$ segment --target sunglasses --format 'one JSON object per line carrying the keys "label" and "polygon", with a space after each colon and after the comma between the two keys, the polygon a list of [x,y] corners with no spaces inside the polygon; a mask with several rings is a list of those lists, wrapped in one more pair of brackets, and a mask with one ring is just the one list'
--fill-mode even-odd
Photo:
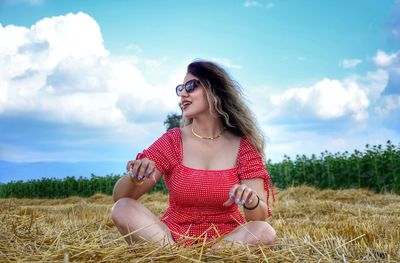
{"label": "sunglasses", "polygon": [[176,92],[177,96],[182,96],[182,95],[185,89],[187,93],[190,93],[194,91],[194,89],[200,85],[200,81],[196,80],[197,79],[193,79],[183,84],[181,84],[176,87]]}

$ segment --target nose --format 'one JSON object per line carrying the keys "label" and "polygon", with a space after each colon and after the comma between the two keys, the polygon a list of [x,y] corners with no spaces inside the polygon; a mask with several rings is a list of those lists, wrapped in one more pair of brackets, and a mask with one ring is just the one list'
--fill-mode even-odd
{"label": "nose", "polygon": [[187,91],[185,90],[187,89],[183,89],[181,93],[180,92],[180,97],[188,97],[189,95]]}

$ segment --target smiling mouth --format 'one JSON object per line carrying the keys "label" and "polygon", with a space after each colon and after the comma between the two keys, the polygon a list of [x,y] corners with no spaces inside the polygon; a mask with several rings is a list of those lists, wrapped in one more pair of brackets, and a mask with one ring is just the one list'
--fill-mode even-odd
{"label": "smiling mouth", "polygon": [[184,102],[182,105],[183,109],[185,109],[193,103],[189,102]]}

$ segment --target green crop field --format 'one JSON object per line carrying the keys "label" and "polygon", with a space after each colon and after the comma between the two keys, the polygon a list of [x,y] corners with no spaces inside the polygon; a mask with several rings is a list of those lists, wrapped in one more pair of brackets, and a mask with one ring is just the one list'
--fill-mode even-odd
{"label": "green crop field", "polygon": [[[309,158],[305,156],[298,156],[293,160],[286,156],[282,162],[278,163],[267,162],[266,167],[272,178],[275,186],[284,189],[292,186],[307,185],[325,189],[365,188],[378,192],[391,192],[400,194],[400,146],[388,141],[385,146],[380,145],[372,146],[367,145],[363,151],[356,150],[351,154],[347,152],[333,154],[326,151],[317,156],[313,155]],[[45,178],[37,180],[11,182],[4,184],[0,184],[0,198],[14,197],[19,198],[64,198],[70,196],[77,196],[88,197],[96,193],[111,195],[113,187],[120,175],[99,176],[93,175],[89,178],[79,177],[81,178],[69,177],[63,179]],[[164,182],[160,181],[151,191],[167,193]]]}

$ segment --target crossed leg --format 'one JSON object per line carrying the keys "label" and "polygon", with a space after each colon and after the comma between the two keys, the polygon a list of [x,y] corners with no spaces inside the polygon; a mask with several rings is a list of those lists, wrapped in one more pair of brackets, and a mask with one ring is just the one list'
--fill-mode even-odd
{"label": "crossed leg", "polygon": [[128,244],[132,244],[136,241],[144,240],[162,246],[169,244],[171,245],[175,243],[173,239],[170,231],[166,225],[148,209],[137,201],[131,198],[121,198],[113,205],[111,213],[112,219],[119,231],[124,237]]}
{"label": "crossed leg", "polygon": [[213,245],[214,248],[228,247],[235,244],[246,245],[246,244],[251,245],[273,245],[276,239],[276,233],[274,229],[266,222],[262,221],[250,221],[238,227],[230,233],[226,235],[218,242]]}
{"label": "crossed leg", "polygon": [[[122,198],[113,205],[111,213],[112,219],[119,231],[124,237],[128,244],[132,244],[136,241],[144,240],[150,242],[155,243],[160,246],[171,245],[175,244],[170,231],[164,223],[148,209],[137,201],[130,198]],[[225,236],[220,241],[213,245],[214,248],[230,246],[234,242],[251,245],[256,244],[272,245],[275,241],[276,237],[275,231],[267,222],[259,221],[251,221],[238,227],[233,231]]]}

